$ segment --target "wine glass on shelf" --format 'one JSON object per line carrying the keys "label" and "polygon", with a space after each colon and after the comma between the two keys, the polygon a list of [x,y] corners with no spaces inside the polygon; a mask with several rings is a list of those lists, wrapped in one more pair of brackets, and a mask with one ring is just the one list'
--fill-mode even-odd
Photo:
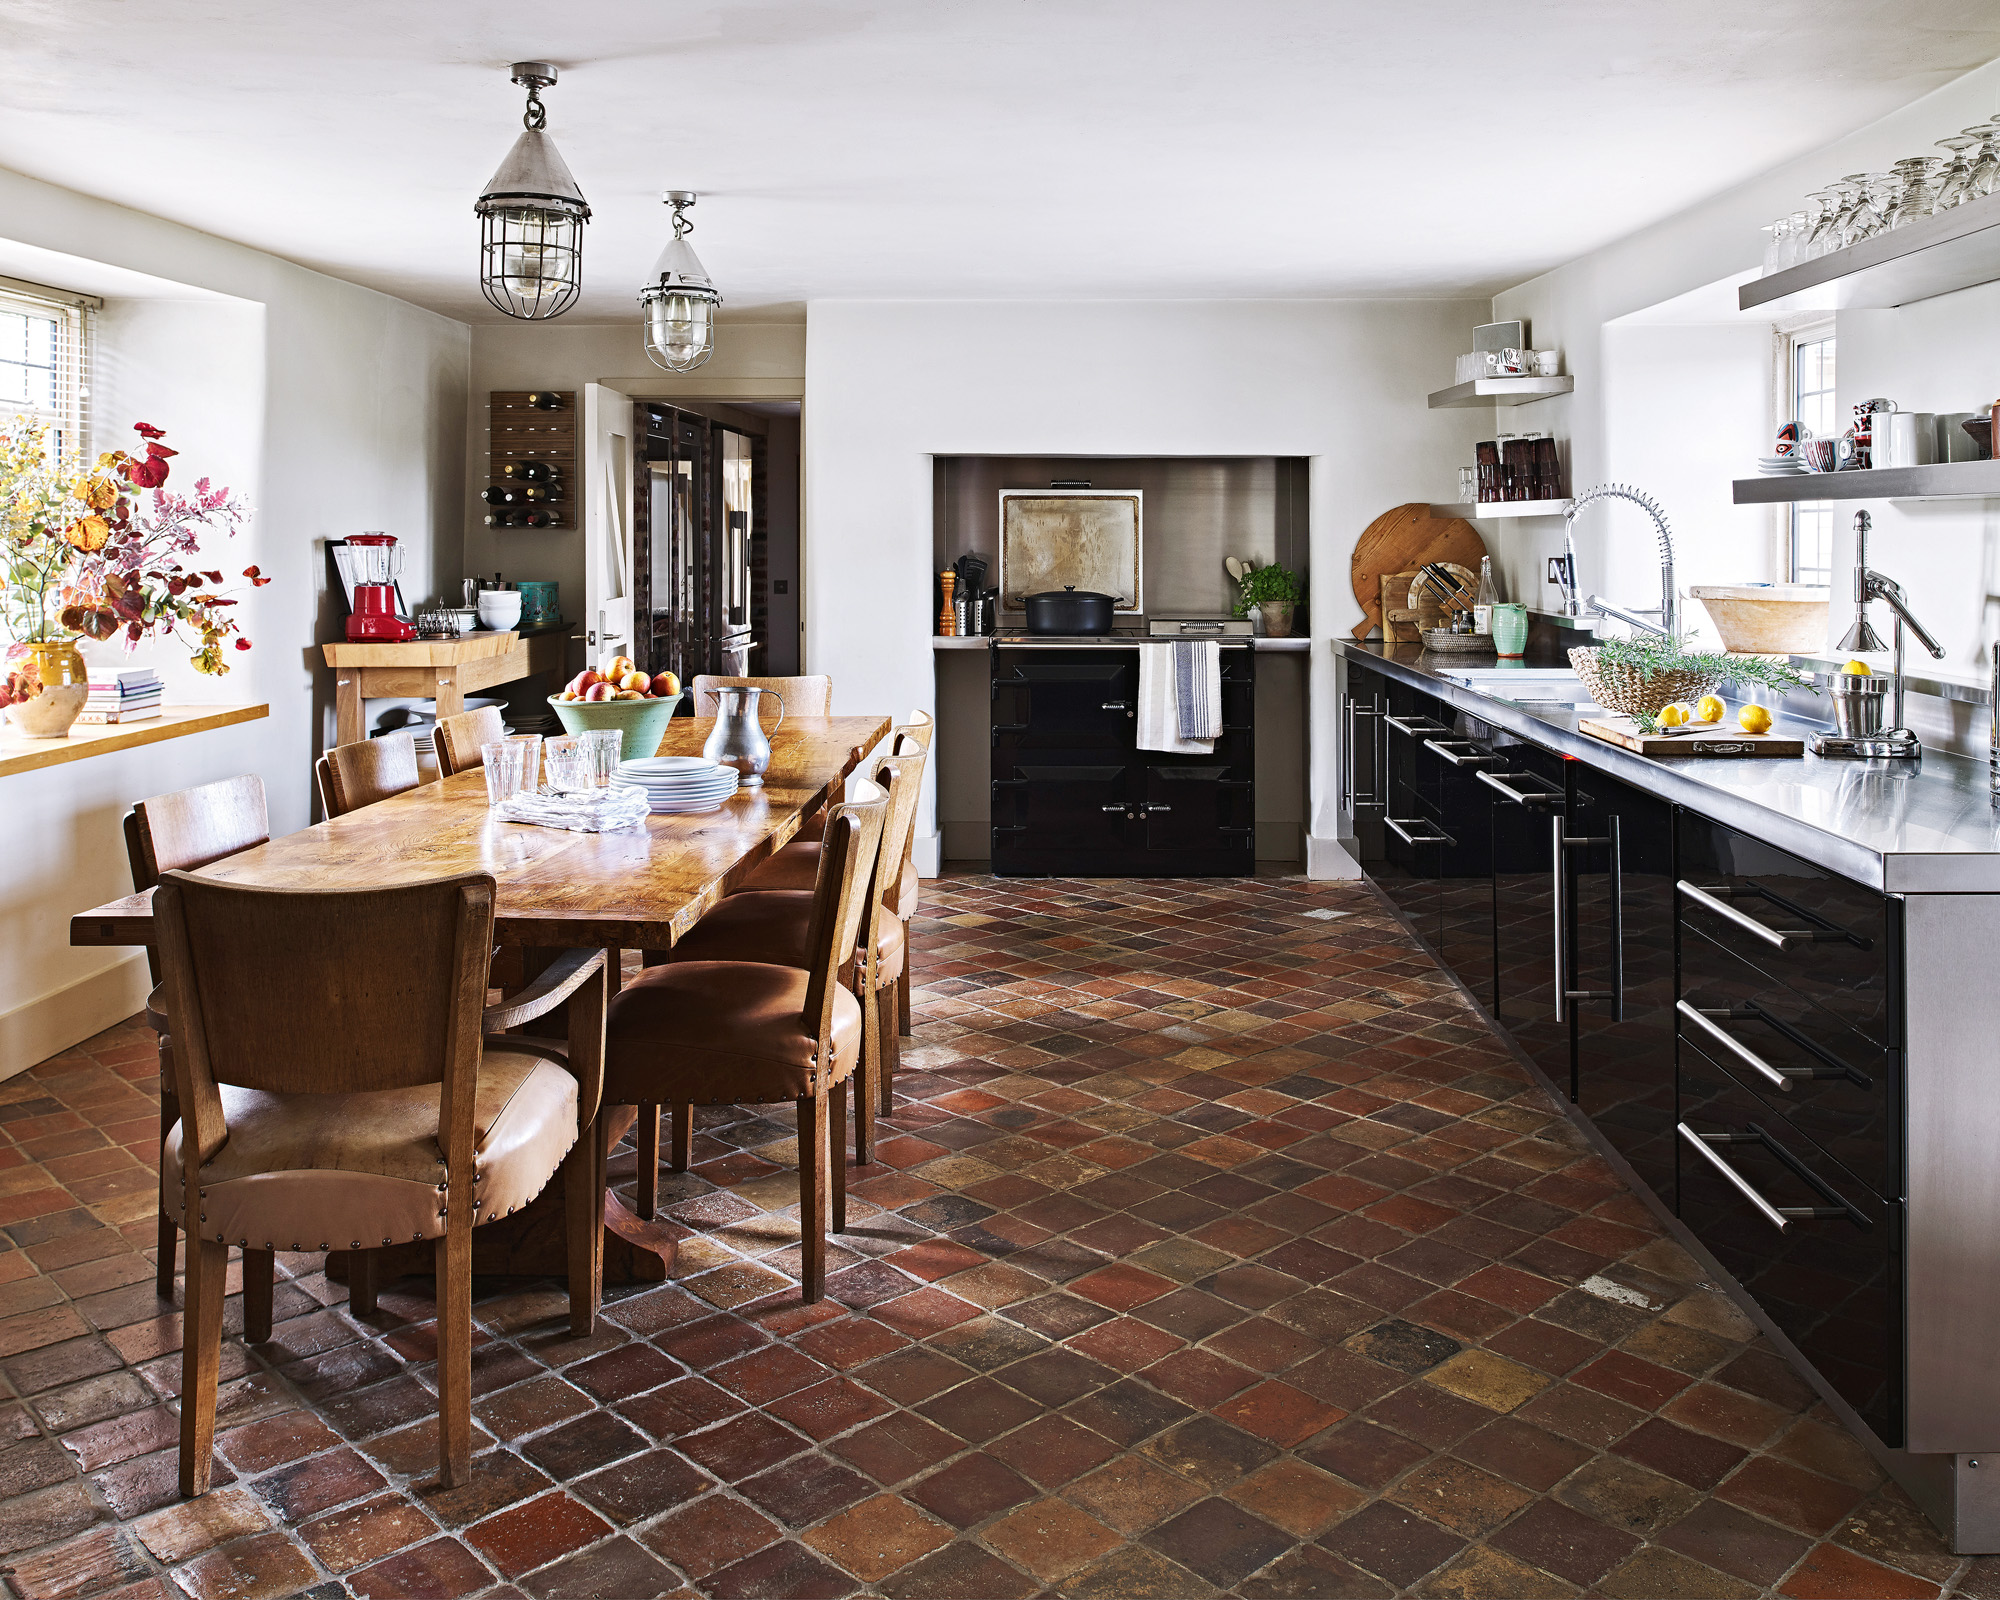
{"label": "wine glass on shelf", "polygon": [[1969,157],[1970,169],[1967,184],[1967,198],[1977,198],[1993,193],[2000,184],[2000,122],[1989,122],[1962,130],[1964,134],[1979,139],[1979,148]]}
{"label": "wine glass on shelf", "polygon": [[1892,182],[1894,193],[1884,220],[1885,227],[1893,229],[1931,214],[1935,197],[1934,174],[1941,162],[1939,157],[1924,156],[1905,158],[1894,163]]}
{"label": "wine glass on shelf", "polygon": [[1798,210],[1791,213],[1784,219],[1785,231],[1778,255],[1778,270],[1785,270],[1797,264],[1803,258],[1802,249],[1811,221],[1806,210]]}
{"label": "wine glass on shelf", "polygon": [[1966,132],[1935,141],[1937,145],[1947,151],[1946,164],[1937,182],[1933,204],[1933,214],[1942,212],[1963,203],[1969,196],[1968,185],[1971,174],[1971,165],[1966,152],[1981,142],[1978,138]]}
{"label": "wine glass on shelf", "polygon": [[1798,249],[1798,260],[1803,261],[1814,259],[1833,247],[1830,241],[1830,234],[1838,211],[1836,186],[1830,186],[1826,189],[1809,194],[1807,198],[1812,210],[1811,221]]}
{"label": "wine glass on shelf", "polygon": [[1760,228],[1767,236],[1762,249],[1761,275],[1768,276],[1780,270],[1779,264],[1789,224],[1785,218],[1780,218]]}
{"label": "wine glass on shelf", "polygon": [[1854,192],[1842,225],[1842,246],[1850,246],[1866,239],[1881,231],[1882,223],[1878,199],[1884,175],[1879,173],[1853,174],[1845,181],[1852,184]]}

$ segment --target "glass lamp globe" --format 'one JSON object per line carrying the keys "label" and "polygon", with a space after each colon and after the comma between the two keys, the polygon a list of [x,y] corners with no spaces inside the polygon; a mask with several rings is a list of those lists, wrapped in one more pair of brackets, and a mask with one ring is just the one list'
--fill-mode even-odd
{"label": "glass lamp globe", "polygon": [[669,191],[665,198],[675,211],[675,234],[654,265],[652,281],[638,295],[645,314],[644,340],[648,356],[657,365],[671,372],[689,372],[703,365],[714,350],[714,312],[722,299],[685,237],[692,227],[683,214],[696,198],[691,192]]}

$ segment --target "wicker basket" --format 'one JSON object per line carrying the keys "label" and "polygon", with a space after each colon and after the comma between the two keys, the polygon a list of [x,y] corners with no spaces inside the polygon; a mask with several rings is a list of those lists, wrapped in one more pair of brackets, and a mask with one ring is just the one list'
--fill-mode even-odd
{"label": "wicker basket", "polygon": [[1710,669],[1688,669],[1646,676],[1630,666],[1599,663],[1599,650],[1593,647],[1580,647],[1569,650],[1569,661],[1596,704],[1608,710],[1634,716],[1654,714],[1673,702],[1696,699],[1714,687],[1718,679]]}

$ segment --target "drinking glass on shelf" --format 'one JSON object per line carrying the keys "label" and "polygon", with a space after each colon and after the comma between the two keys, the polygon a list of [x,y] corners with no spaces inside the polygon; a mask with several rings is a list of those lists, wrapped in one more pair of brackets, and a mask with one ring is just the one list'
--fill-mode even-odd
{"label": "drinking glass on shelf", "polygon": [[1935,201],[1935,174],[1942,161],[1939,157],[1922,156],[1901,159],[1893,165],[1895,191],[1888,214],[1884,218],[1886,227],[1893,229],[1932,214]]}
{"label": "drinking glass on shelf", "polygon": [[560,791],[585,790],[593,787],[593,760],[590,748],[582,735],[553,737],[547,740],[545,747],[550,788]]}
{"label": "drinking glass on shelf", "polygon": [[1800,243],[1797,260],[1804,261],[1815,259],[1833,247],[1830,239],[1839,208],[1837,188],[1830,188],[1810,194],[1807,198],[1812,209],[1811,220],[1805,236]]}
{"label": "drinking glass on shelf", "polygon": [[623,729],[591,729],[580,735],[589,750],[593,787],[608,787],[620,761],[622,750]]}
{"label": "drinking glass on shelf", "polygon": [[526,749],[513,739],[503,739],[482,745],[481,754],[489,806],[496,806],[524,790],[525,785]]}
{"label": "drinking glass on shelf", "polygon": [[1811,219],[1805,209],[1791,212],[1785,219],[1785,232],[1780,247],[1777,265],[1779,270],[1785,270],[1797,264],[1802,258],[1801,254],[1805,238],[1811,226]]}
{"label": "drinking glass on shelf", "polygon": [[1884,231],[1883,212],[1889,180],[1887,174],[1873,173],[1860,175],[1856,200],[1848,215],[1845,237],[1848,243],[1857,243]]}
{"label": "drinking glass on shelf", "polygon": [[1477,468],[1472,466],[1461,466],[1458,470],[1458,501],[1463,504],[1475,503],[1478,497]]}
{"label": "drinking glass on shelf", "polygon": [[1780,270],[1779,264],[1788,227],[1786,219],[1780,218],[1762,228],[1768,236],[1763,248],[1761,274],[1767,276]]}
{"label": "drinking glass on shelf", "polygon": [[1944,169],[1938,181],[1933,202],[1934,213],[1951,209],[1971,197],[1968,188],[1971,175],[1971,163],[1966,152],[1980,143],[1980,139],[1969,133],[1962,133],[1936,141],[1937,145],[1949,152]]}

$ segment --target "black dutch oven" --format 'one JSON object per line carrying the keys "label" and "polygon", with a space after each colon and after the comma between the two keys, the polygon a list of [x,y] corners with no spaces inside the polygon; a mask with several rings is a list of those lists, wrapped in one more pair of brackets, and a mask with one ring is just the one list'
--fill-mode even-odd
{"label": "black dutch oven", "polygon": [[1115,597],[1067,587],[1062,590],[1037,593],[1025,596],[1025,613],[1027,632],[1037,635],[1097,636],[1111,634]]}

